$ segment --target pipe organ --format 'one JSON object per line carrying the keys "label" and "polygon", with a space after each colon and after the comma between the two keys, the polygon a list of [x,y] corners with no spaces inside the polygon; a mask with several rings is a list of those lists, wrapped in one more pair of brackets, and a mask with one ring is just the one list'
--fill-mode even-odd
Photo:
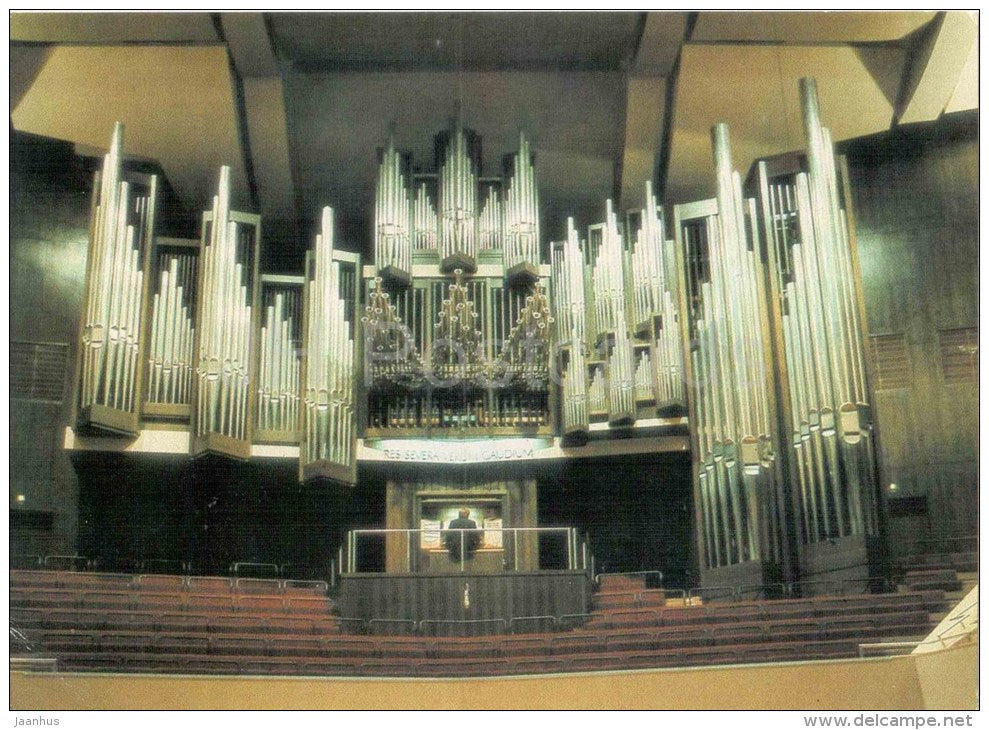
{"label": "pipe organ", "polygon": [[230,206],[230,167],[222,167],[217,192],[211,210],[203,213],[198,313],[199,311],[196,380],[192,454],[213,453],[245,459],[249,458],[255,425],[252,415],[256,407],[257,395],[252,385],[257,369],[254,361],[257,353],[259,309],[259,286],[260,220],[258,216],[232,210]]}
{"label": "pipe organ", "polygon": [[203,214],[200,241],[153,237],[158,180],[126,178],[121,167],[123,131],[117,124],[94,189],[77,381],[77,425],[113,434],[137,436],[143,424],[190,425],[192,453],[248,459],[255,445],[299,446],[300,480],[319,478],[355,485],[360,439],[413,438],[562,437],[566,447],[640,426],[668,429],[668,418],[689,411],[699,560],[702,575],[757,563],[797,572],[802,549],[836,539],[873,537],[879,532],[880,513],[861,299],[846,173],[821,122],[813,80],[800,84],[809,150],[800,168],[761,161],[748,196],[732,166],[727,126],[712,131],[717,197],[675,206],[671,229],[648,182],[643,209],[620,215],[608,200],[602,220],[580,229],[570,217],[564,241],[549,244],[551,263],[543,265],[539,201],[532,148],[523,134],[496,178],[483,175],[479,136],[458,124],[436,136],[432,170],[415,167],[390,139],[379,160],[368,265],[336,245],[332,209],[326,207],[301,276],[260,272],[260,218],[231,209],[229,168],[222,168],[212,208]]}
{"label": "pipe organ", "polygon": [[139,413],[147,338],[145,313],[158,185],[157,177],[122,173],[123,125],[118,122],[114,128],[108,153],[94,179],[94,197],[90,219],[90,247],[85,280],[84,307],[80,337],[78,406],[80,426],[134,436],[139,431]]}
{"label": "pipe organ", "polygon": [[761,278],[762,268],[755,199],[744,199],[739,175],[732,170],[727,126],[719,123],[712,132],[718,197],[701,205],[676,206],[682,277],[687,300],[687,327],[693,387],[694,475],[700,523],[703,527],[703,567],[710,568],[760,560],[765,555],[780,559],[778,481],[775,460],[776,419],[771,393],[772,362]]}
{"label": "pipe organ", "polygon": [[848,200],[847,173],[837,164],[828,130],[821,124],[815,80],[802,79],[800,89],[807,145],[805,170],[772,171],[767,161],[760,162],[757,169],[763,221],[767,234],[770,291],[778,310],[776,321],[783,347],[779,378],[787,406],[783,413],[792,482],[798,506],[800,542],[815,543],[835,538],[878,534],[878,511],[873,430],[865,361],[859,281],[846,205]]}
{"label": "pipe organ", "polygon": [[[411,206],[411,257],[415,278],[390,277],[378,260],[366,276],[363,324],[367,399],[366,436],[401,435],[507,435],[521,431],[548,435],[553,432],[552,384],[549,371],[552,317],[549,299],[549,272],[540,269],[539,220],[532,152],[524,135],[519,136],[519,149],[507,160],[505,179],[481,176],[479,136],[457,124],[436,138],[436,173],[420,172],[410,176],[414,192],[404,193]],[[435,209],[429,192],[435,180],[439,203]],[[375,208],[381,208],[380,185]]]}
{"label": "pipe organ", "polygon": [[686,406],[678,318],[675,302],[676,282],[672,241],[666,241],[660,208],[652,194],[651,183],[646,185],[647,206],[638,213],[639,222],[629,251],[610,200],[607,204],[605,222],[588,227],[587,237],[582,243],[571,219],[568,223],[568,240],[553,246],[554,307],[562,393],[563,432],[576,438],[586,436],[592,421],[606,421],[613,426],[629,425],[644,415],[643,408],[664,413],[679,411]]}

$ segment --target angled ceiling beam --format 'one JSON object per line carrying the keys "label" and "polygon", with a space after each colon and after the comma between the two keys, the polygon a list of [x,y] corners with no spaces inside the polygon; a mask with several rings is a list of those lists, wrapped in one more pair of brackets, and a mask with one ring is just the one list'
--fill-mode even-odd
{"label": "angled ceiling beam", "polygon": [[286,109],[280,66],[273,50],[265,19],[261,13],[221,13],[220,22],[234,68],[240,80],[247,151],[252,168],[257,202],[263,217],[284,220],[295,219],[297,214],[295,188],[290,165]]}
{"label": "angled ceiling beam", "polygon": [[940,14],[929,31],[921,35],[913,54],[913,59],[904,86],[904,91],[897,122],[903,124],[934,120],[944,111],[951,101],[971,57],[973,46],[977,46],[978,34],[977,14],[961,11],[949,11]]}
{"label": "angled ceiling beam", "polygon": [[643,207],[645,201],[645,182],[654,180],[662,144],[666,118],[669,85],[685,35],[688,14],[680,12],[651,12],[646,14],[641,37],[626,83],[626,103],[622,145],[617,166],[616,184],[619,207],[626,210]]}

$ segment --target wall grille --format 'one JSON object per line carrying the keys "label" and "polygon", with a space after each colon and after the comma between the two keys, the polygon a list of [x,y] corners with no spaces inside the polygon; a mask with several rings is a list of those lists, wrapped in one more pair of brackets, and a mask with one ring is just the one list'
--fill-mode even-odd
{"label": "wall grille", "polygon": [[874,386],[876,390],[883,390],[903,388],[909,388],[912,383],[912,373],[904,334],[884,334],[870,336],[875,373],[874,378]]}
{"label": "wall grille", "polygon": [[68,344],[18,341],[10,341],[10,395],[11,399],[58,403],[63,400],[66,369],[68,360]]}
{"label": "wall grille", "polygon": [[959,328],[939,330],[939,338],[941,366],[945,384],[973,383],[978,381],[979,354],[978,331],[976,327]]}

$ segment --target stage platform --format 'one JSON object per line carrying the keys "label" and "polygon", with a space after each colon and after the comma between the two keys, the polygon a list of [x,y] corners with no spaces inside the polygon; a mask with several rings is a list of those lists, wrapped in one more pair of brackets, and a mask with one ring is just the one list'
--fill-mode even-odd
{"label": "stage platform", "polygon": [[416,633],[430,635],[473,635],[491,633],[542,631],[556,625],[561,617],[568,617],[576,623],[590,609],[591,579],[585,570],[558,570],[537,572],[453,573],[436,575],[363,573],[343,574],[339,579],[339,591],[336,601],[340,617],[364,619],[373,633]]}

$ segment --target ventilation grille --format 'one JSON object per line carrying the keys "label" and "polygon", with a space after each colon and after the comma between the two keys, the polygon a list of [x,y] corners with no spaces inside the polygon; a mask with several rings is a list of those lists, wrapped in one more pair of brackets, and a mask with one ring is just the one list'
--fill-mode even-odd
{"label": "ventilation grille", "polygon": [[978,333],[977,327],[939,330],[940,356],[943,376],[945,384],[973,383],[978,381],[979,354]]}
{"label": "ventilation grille", "polygon": [[876,390],[884,390],[910,387],[912,379],[910,364],[908,357],[904,334],[885,334],[870,336],[875,372],[875,381],[874,386]]}
{"label": "ventilation grille", "polygon": [[58,403],[62,402],[68,356],[68,345],[64,343],[47,343],[16,341],[10,341],[10,398],[14,399]]}

